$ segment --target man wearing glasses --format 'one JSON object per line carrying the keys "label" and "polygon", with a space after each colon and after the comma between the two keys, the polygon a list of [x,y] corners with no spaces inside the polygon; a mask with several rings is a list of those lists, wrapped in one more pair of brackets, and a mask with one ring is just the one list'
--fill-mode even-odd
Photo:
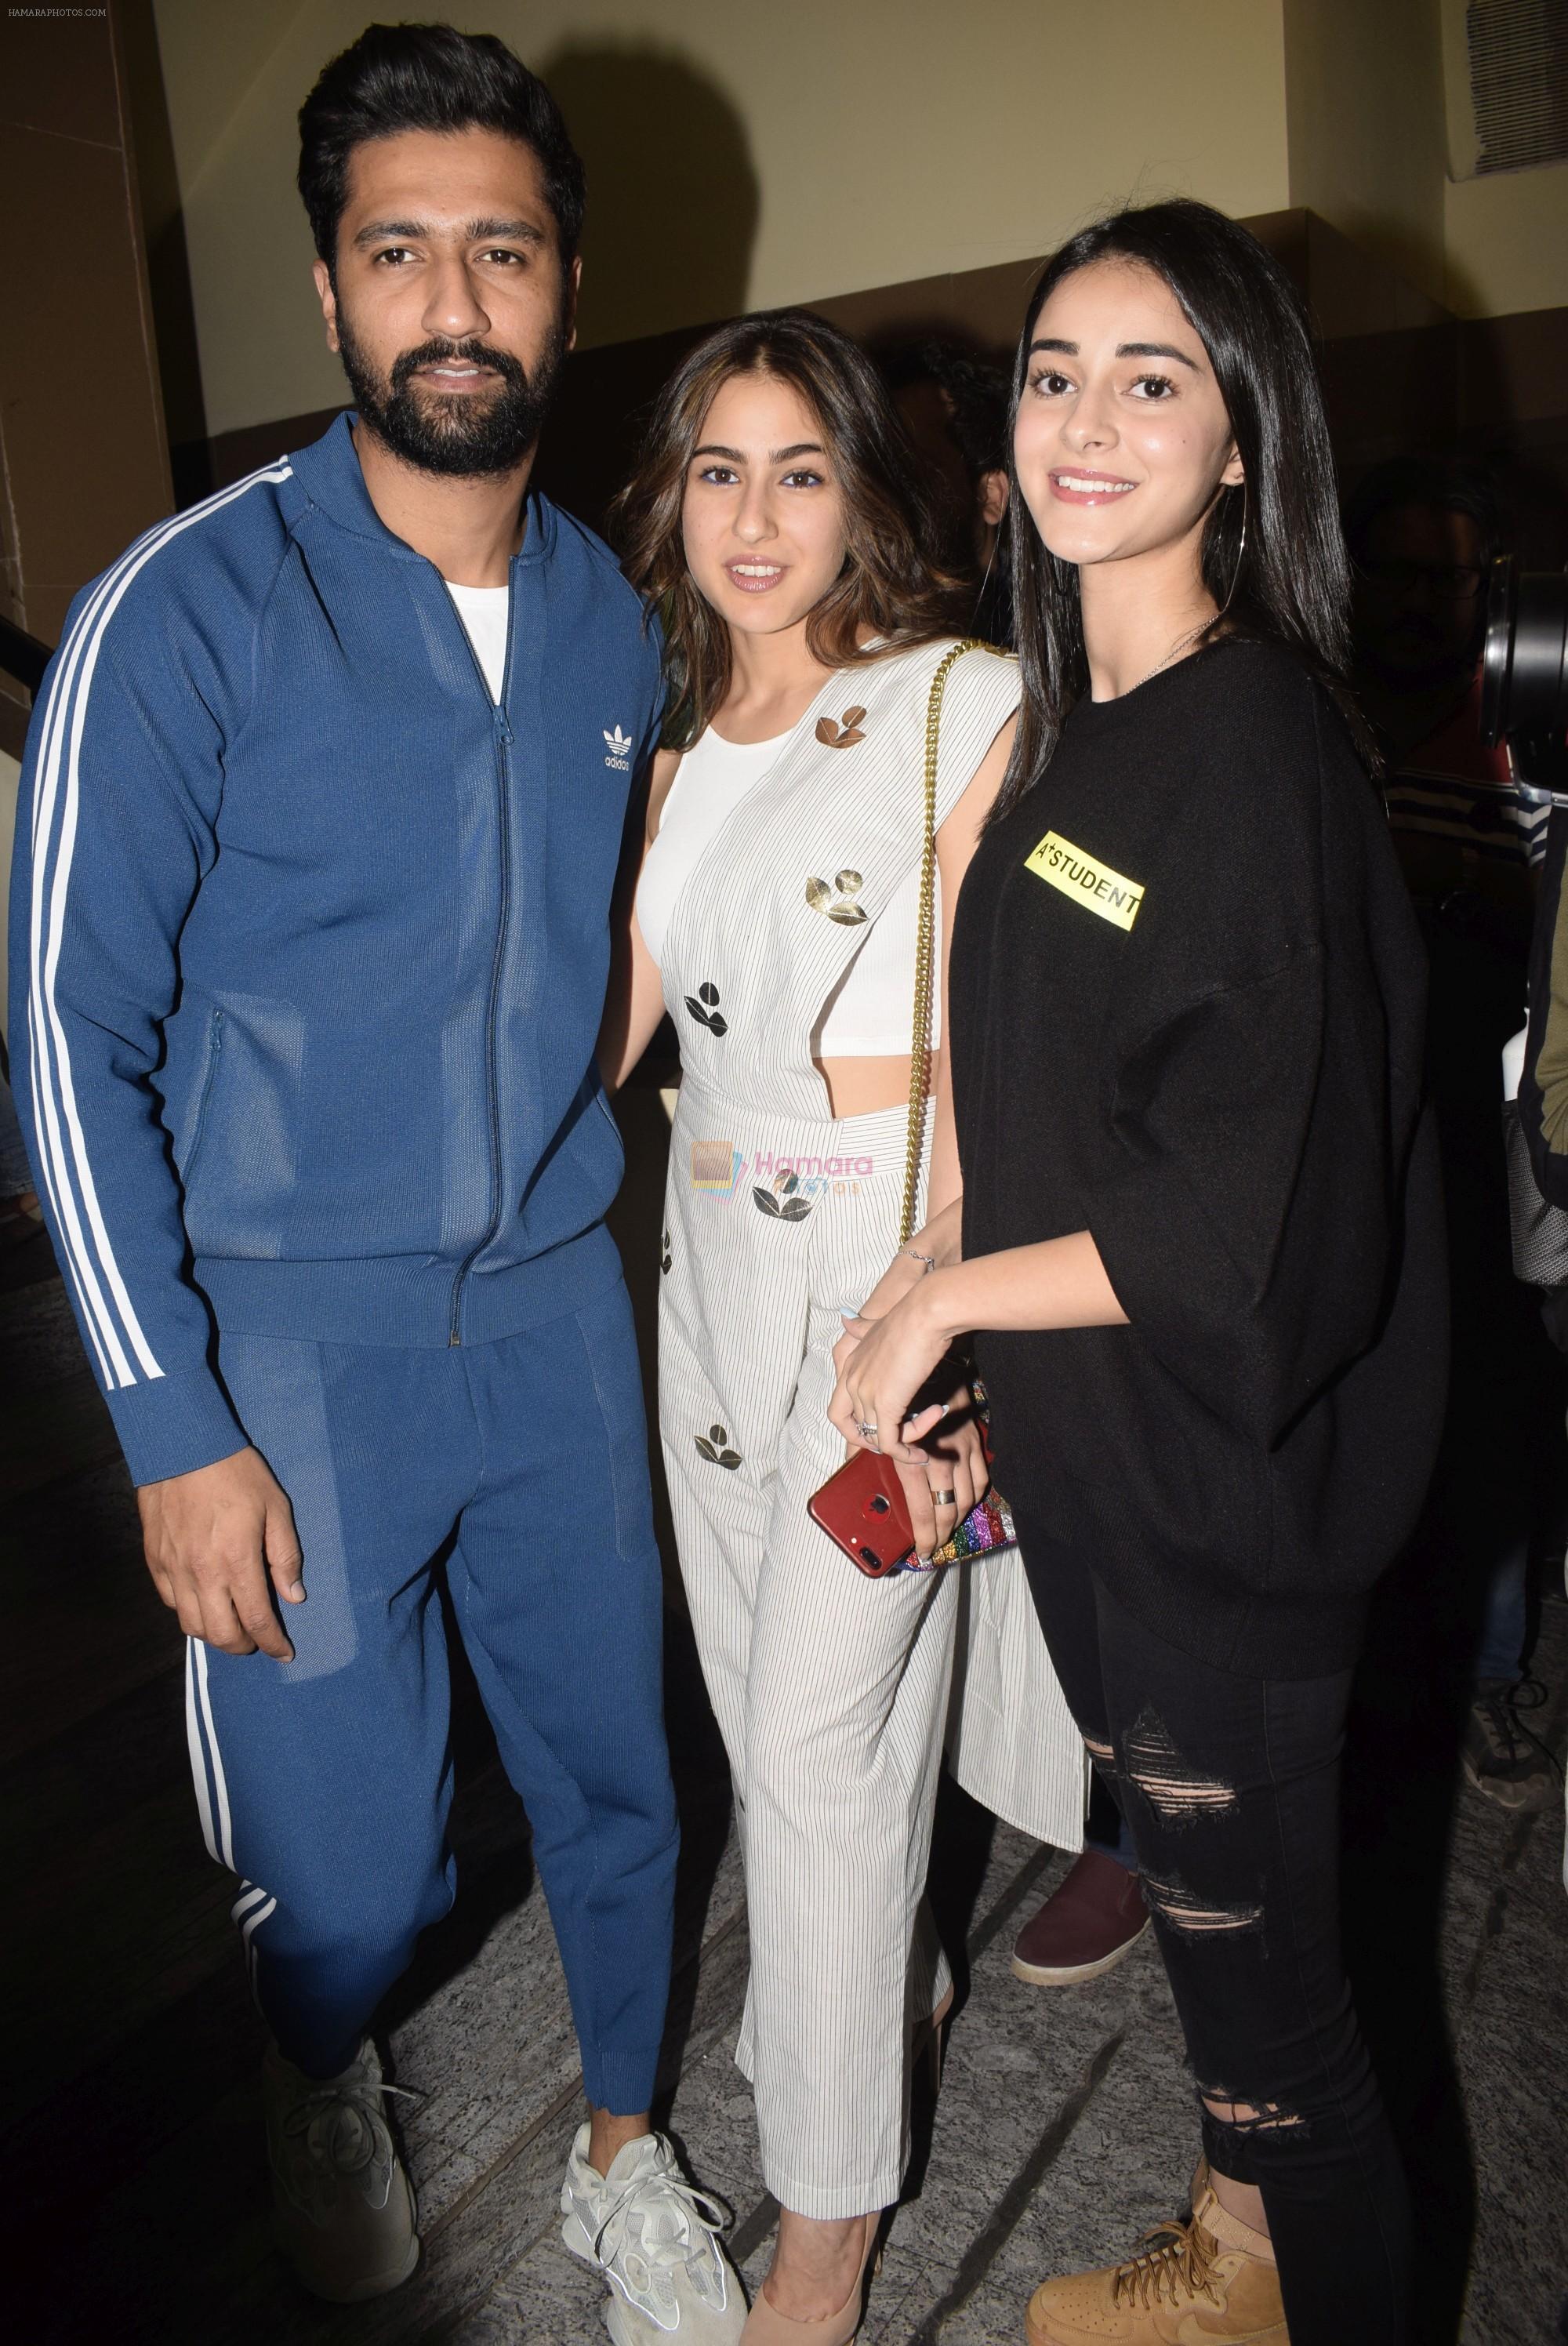
{"label": "man wearing glasses", "polygon": [[1514,790],[1506,749],[1486,750],[1479,739],[1480,662],[1488,579],[1501,535],[1491,483],[1465,468],[1398,458],[1370,473],[1354,495],[1345,519],[1357,580],[1358,690],[1389,762],[1386,788],[1390,822],[1413,892],[1440,898],[1461,888],[1529,921],[1529,872],[1544,852],[1544,809],[1532,808]]}

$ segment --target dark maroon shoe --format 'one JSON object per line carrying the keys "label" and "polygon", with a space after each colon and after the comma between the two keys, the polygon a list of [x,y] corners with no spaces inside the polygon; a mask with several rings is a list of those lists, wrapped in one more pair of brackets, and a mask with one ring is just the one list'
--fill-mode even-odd
{"label": "dark maroon shoe", "polygon": [[1052,1895],[1018,1934],[1012,1960],[1012,1971],[1022,1980],[1040,1985],[1063,1985],[1092,1980],[1111,1971],[1125,1958],[1149,1926],[1150,1917],[1143,1900],[1139,1875],[1097,1850],[1084,1849]]}

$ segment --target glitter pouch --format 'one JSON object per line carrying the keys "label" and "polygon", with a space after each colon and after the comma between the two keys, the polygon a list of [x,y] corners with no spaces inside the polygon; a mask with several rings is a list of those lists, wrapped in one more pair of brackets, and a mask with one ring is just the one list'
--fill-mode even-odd
{"label": "glitter pouch", "polygon": [[955,1529],[953,1535],[923,1562],[911,1555],[894,1568],[908,1571],[932,1571],[1016,1544],[1017,1534],[1010,1510],[1001,1495],[992,1488]]}

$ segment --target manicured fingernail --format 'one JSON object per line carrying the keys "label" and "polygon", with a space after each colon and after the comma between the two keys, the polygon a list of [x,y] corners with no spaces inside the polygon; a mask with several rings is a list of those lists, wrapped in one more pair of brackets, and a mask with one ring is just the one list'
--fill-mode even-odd
{"label": "manicured fingernail", "polygon": [[289,1601],[296,1603],[304,1601],[306,1592],[302,1581],[296,1580],[287,1587],[286,1594]]}

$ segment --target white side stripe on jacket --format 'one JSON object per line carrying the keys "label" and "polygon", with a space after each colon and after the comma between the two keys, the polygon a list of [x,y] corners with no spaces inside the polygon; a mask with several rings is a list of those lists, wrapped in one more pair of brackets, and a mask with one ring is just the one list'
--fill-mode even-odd
{"label": "white side stripe on jacket", "polygon": [[[33,813],[29,1012],[33,1087],[46,1188],[105,1382],[125,1387],[137,1382],[125,1347],[127,1343],[148,1379],[163,1375],[137,1319],[105,1225],[77,1107],[66,1038],[56,999],[56,984],[78,816],[80,757],[88,696],[105,630],[132,581],[153,556],[183,532],[262,483],[282,481],[292,470],[287,464],[268,467],[145,535],[105,576],[62,646],[50,689],[38,760]],[[52,882],[47,857],[58,814]],[[107,1286],[119,1322],[103,1292]]]}

